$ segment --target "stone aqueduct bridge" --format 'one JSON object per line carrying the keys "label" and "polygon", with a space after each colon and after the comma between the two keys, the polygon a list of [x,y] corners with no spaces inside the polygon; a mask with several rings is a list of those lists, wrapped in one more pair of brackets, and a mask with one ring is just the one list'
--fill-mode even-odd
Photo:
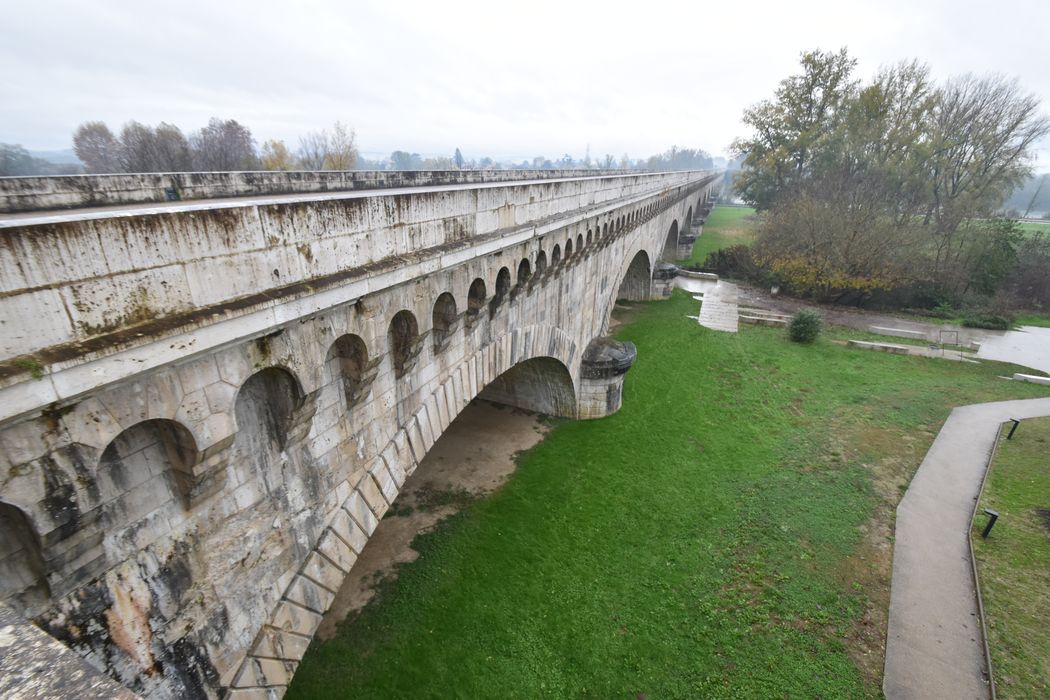
{"label": "stone aqueduct bridge", "polygon": [[706,206],[716,172],[575,173],[391,173],[200,174],[0,179],[0,272],[0,600],[134,692],[153,697],[276,697],[282,694],[335,592],[405,480],[461,409],[476,395],[558,416],[594,419],[616,410],[635,348],[604,338],[615,300],[668,297],[675,267],[657,264],[663,253],[687,253],[693,238],[678,237]]}

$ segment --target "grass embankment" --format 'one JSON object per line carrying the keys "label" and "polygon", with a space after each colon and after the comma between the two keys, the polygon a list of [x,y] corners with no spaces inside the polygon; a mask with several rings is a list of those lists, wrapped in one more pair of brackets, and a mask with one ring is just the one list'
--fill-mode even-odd
{"label": "grass embankment", "polygon": [[987,507],[998,511],[1001,516],[987,540],[979,537],[987,519],[983,514],[977,516],[973,538],[988,626],[989,644],[998,693],[1001,698],[1050,698],[1050,574],[1050,418],[1024,420],[1011,441],[1003,440],[989,475],[978,513]]}
{"label": "grass embankment", "polygon": [[716,206],[712,210],[705,223],[701,234],[694,244],[692,256],[680,263],[684,265],[702,265],[709,253],[719,249],[741,244],[750,245],[754,240],[755,209],[747,207]]}
{"label": "grass embankment", "polygon": [[789,343],[782,329],[744,327],[738,335],[709,331],[685,317],[695,313],[695,301],[679,291],[668,301],[644,304],[617,335],[638,344],[638,360],[626,377],[623,409],[608,419],[559,423],[541,444],[524,454],[509,484],[415,541],[421,557],[407,566],[356,619],[343,624],[336,638],[310,647],[287,698],[663,698],[879,697],[890,569],[893,508],[952,405],[1047,394],[1046,388],[996,379],[1008,370],[995,363],[976,365],[848,350],[822,338],[813,347]]}

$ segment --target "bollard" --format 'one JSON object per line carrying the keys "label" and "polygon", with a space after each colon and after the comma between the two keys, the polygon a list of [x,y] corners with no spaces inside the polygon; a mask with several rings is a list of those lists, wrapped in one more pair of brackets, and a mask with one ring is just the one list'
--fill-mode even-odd
{"label": "bollard", "polygon": [[982,533],[982,538],[987,538],[999,516],[997,512],[991,509],[984,509],[983,513],[989,516],[989,520]]}

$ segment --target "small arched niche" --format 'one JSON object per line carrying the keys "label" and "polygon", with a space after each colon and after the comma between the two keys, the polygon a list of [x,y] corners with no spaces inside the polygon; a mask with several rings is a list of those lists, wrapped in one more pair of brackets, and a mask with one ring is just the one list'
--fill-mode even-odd
{"label": "small arched niche", "polygon": [[355,334],[345,334],[336,339],[328,350],[326,362],[332,380],[338,382],[341,386],[347,409],[352,408],[368,395],[375,375],[373,364],[369,362],[367,347],[363,339]]}
{"label": "small arched niche", "polygon": [[451,293],[445,292],[438,296],[433,308],[432,317],[432,327],[433,345],[435,353],[443,352],[448,346],[450,340],[455,330],[458,319],[457,314],[457,306],[454,298]]}
{"label": "small arched niche", "polygon": [[490,314],[495,314],[497,309],[505,302],[510,292],[512,285],[510,270],[506,267],[502,267],[497,274],[495,286],[495,292],[490,302]]}
{"label": "small arched niche", "polygon": [[547,262],[546,253],[541,249],[537,254],[535,264],[535,271],[537,276],[544,274],[547,268]]}
{"label": "small arched niche", "polygon": [[50,589],[47,580],[40,539],[28,516],[19,507],[0,501],[0,601],[5,601],[26,617],[32,617],[43,611],[50,599]]}
{"label": "small arched niche", "polygon": [[396,313],[391,320],[388,330],[388,338],[391,357],[396,379],[404,376],[412,366],[419,353],[421,343],[419,337],[418,324],[414,315],[409,310],[401,310]]}
{"label": "small arched niche", "polygon": [[466,313],[466,322],[467,326],[472,325],[478,317],[487,299],[487,291],[485,283],[482,278],[476,278],[471,284],[468,290],[468,307]]}
{"label": "small arched niche", "polygon": [[531,266],[528,258],[523,258],[520,262],[517,269],[517,287],[522,287],[530,280],[532,275]]}
{"label": "small arched niche", "polygon": [[[194,438],[187,428],[176,421],[165,419],[150,419],[136,424],[122,431],[105,448],[99,460],[96,476],[101,500],[99,520],[106,535],[108,553],[115,564],[147,544],[150,533],[166,531],[168,519],[189,508],[195,496],[196,485],[193,470],[197,460],[197,449]],[[150,528],[151,521],[159,524]]]}
{"label": "small arched niche", "polygon": [[561,261],[561,249],[560,245],[556,244],[552,250],[551,259],[551,268],[556,267]]}

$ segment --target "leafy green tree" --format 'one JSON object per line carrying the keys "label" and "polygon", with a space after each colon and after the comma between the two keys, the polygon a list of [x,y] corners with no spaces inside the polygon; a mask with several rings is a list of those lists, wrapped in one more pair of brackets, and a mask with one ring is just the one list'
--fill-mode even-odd
{"label": "leafy green tree", "polygon": [[775,97],[745,110],[743,121],[755,132],[751,137],[734,141],[733,149],[745,155],[744,171],[736,177],[737,191],[744,200],[760,210],[768,209],[779,195],[806,175],[811,160],[823,137],[834,129],[840,117],[841,108],[855,92],[857,83],[851,79],[856,62],[844,48],[836,53],[816,51],[803,53],[801,57],[802,73],[783,79],[775,93]]}

